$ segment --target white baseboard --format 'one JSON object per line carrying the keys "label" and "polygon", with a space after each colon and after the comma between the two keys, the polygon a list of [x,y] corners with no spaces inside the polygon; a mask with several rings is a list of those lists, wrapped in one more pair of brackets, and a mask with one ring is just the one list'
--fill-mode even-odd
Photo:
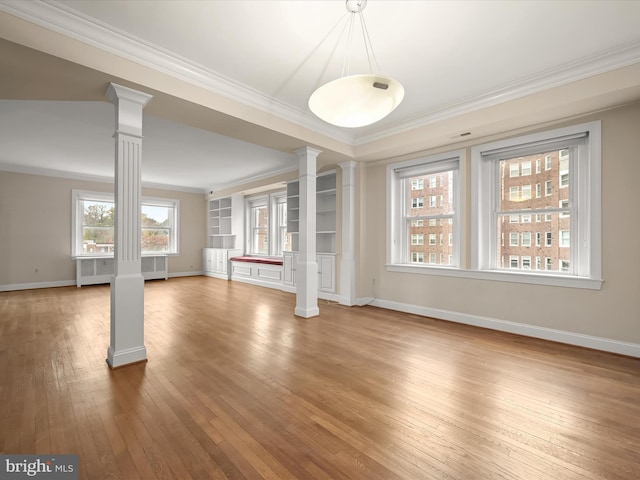
{"label": "white baseboard", "polygon": [[169,279],[170,278],[184,277],[191,276],[199,276],[203,275],[203,271],[194,271],[192,272],[176,272],[170,273],[167,275]]}
{"label": "white baseboard", "polygon": [[235,276],[230,280],[254,285],[264,287],[281,290],[282,284],[278,282],[278,283],[273,282],[265,281],[251,277],[245,277]]}
{"label": "white baseboard", "polygon": [[0,285],[0,292],[7,291],[25,290],[32,289],[37,289],[58,287],[71,286],[76,286],[76,279],[72,280],[55,281],[47,282],[28,283],[16,284],[12,284]]}
{"label": "white baseboard", "polygon": [[529,325],[474,315],[407,304],[379,299],[375,299],[370,304],[377,307],[439,319],[521,335],[604,351],[634,357],[640,357],[640,344],[631,343],[549,328]]}

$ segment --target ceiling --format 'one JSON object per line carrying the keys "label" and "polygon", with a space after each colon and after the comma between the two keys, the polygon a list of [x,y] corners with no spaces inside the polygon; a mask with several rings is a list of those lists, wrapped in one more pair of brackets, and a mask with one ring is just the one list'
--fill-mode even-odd
{"label": "ceiling", "polygon": [[[406,99],[390,116],[371,126],[353,129],[335,128],[314,117],[307,107],[308,96],[320,85],[340,76],[345,49],[339,35],[346,12],[343,1],[204,1],[68,0],[31,2],[0,0],[0,169],[113,177],[113,107],[104,96],[109,82],[120,83],[153,94],[143,119],[144,149],[143,182],[201,191],[222,189],[296,170],[296,149],[309,144],[323,151],[318,163],[325,167],[346,160],[372,161],[401,156],[640,100],[640,1],[434,1],[370,0],[363,14],[381,72],[403,83]],[[350,73],[368,72],[364,50],[354,43]]]}

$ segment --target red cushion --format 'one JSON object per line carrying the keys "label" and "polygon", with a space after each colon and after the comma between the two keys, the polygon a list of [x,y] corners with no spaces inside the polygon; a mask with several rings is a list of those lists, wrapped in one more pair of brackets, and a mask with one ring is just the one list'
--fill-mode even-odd
{"label": "red cushion", "polygon": [[278,265],[282,265],[283,261],[279,259],[274,259],[258,257],[248,256],[241,256],[237,257],[233,257],[229,260],[233,261],[242,262],[258,263],[263,264]]}

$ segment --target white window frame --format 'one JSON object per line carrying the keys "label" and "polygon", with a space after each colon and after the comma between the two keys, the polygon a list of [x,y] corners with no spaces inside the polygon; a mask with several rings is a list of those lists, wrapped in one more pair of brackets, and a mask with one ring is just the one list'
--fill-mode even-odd
{"label": "white window frame", "polygon": [[[78,206],[82,200],[102,202],[111,202],[115,204],[114,194],[110,192],[97,192],[73,189],[72,191],[71,254],[72,258],[91,257],[96,256],[113,257],[114,253],[93,253],[87,254],[83,253],[82,240],[83,210]],[[172,223],[170,238],[170,250],[165,252],[157,251],[141,252],[141,256],[164,255],[172,256],[180,253],[179,243],[180,221],[180,201],[176,199],[160,198],[144,196],[141,199],[141,205],[173,208],[174,216]]]}
{"label": "white window frame", "polygon": [[[286,225],[279,224],[279,215],[278,206],[283,204],[286,210],[286,190],[278,190],[280,191],[248,196],[245,197],[246,223],[246,254],[264,257],[282,258],[283,226],[286,232]],[[268,215],[267,230],[267,237],[268,249],[266,254],[258,253],[254,244],[254,229],[252,207],[259,207],[266,206]]]}
{"label": "white window frame", "polygon": [[[387,166],[387,236],[386,267],[388,271],[411,273],[434,274],[438,275],[445,271],[450,271],[459,268],[461,245],[460,239],[463,217],[460,210],[461,200],[461,185],[465,185],[463,176],[465,160],[465,150],[459,150],[391,164]],[[452,249],[452,262],[448,265],[427,264],[419,265],[410,263],[409,242],[404,213],[406,208],[405,188],[402,184],[411,172],[416,172],[415,175],[426,175],[453,170],[453,213],[444,217],[451,222],[454,234]]]}
{"label": "white window frame", "polygon": [[[471,267],[473,271],[482,272],[475,277],[501,281],[573,287],[577,288],[600,289],[602,284],[601,248],[601,121],[586,123],[471,147],[472,202],[471,221]],[[570,180],[571,232],[572,244],[570,263],[572,272],[557,272],[545,271],[543,275],[532,271],[521,272],[498,271],[496,259],[497,248],[495,210],[498,182],[494,160],[488,160],[486,154],[504,151],[506,159],[540,151],[562,139],[584,137],[580,144],[573,147],[576,154],[572,160]]]}

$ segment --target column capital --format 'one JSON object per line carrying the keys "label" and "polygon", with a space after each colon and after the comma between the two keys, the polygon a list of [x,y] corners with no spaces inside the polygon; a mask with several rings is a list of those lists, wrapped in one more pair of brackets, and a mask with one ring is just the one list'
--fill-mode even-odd
{"label": "column capital", "polygon": [[338,163],[338,165],[342,170],[351,169],[355,168],[357,166],[357,162],[353,160],[351,160],[347,161]]}
{"label": "column capital", "polygon": [[313,158],[317,158],[317,156],[323,151],[309,146],[305,146],[295,150],[295,152],[298,156],[300,159],[309,158],[309,157]]}
{"label": "column capital", "polygon": [[137,136],[141,136],[142,132],[142,110],[149,102],[152,98],[152,95],[113,83],[110,83],[106,93],[107,98],[115,104],[116,108],[116,131]]}

